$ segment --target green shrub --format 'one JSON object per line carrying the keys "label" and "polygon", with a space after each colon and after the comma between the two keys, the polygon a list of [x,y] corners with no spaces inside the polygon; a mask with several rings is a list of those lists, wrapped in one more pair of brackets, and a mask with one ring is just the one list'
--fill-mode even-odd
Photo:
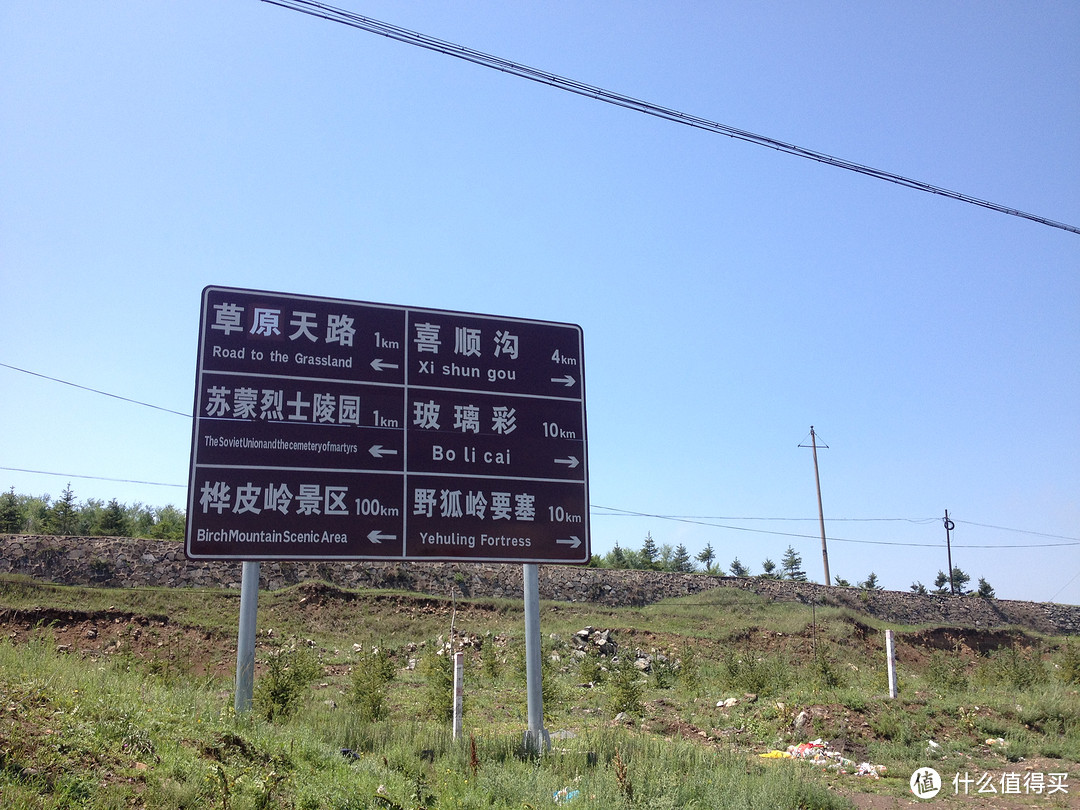
{"label": "green shrub", "polygon": [[482,671],[487,678],[494,683],[498,678],[501,672],[501,663],[495,643],[493,634],[485,638],[480,657]]}
{"label": "green shrub", "polygon": [[1036,685],[1044,683],[1048,680],[1048,673],[1037,651],[1028,649],[1022,650],[1017,647],[1010,647],[994,651],[980,661],[974,677],[979,684],[985,687],[1004,687],[1015,690],[1024,690]]}
{"label": "green shrub", "polygon": [[421,661],[421,673],[425,678],[424,707],[432,719],[441,722],[453,720],[453,654],[444,649],[432,649]]}
{"label": "green shrub", "polygon": [[622,656],[620,661],[612,670],[608,686],[612,712],[616,714],[623,712],[630,714],[640,714],[642,709],[643,684],[641,674],[635,667],[632,659],[627,656]]}
{"label": "green shrub", "polygon": [[395,678],[394,660],[384,646],[378,646],[371,649],[354,668],[350,686],[349,696],[361,720],[372,721],[384,719],[386,712],[387,687]]}
{"label": "green shrub", "polygon": [[693,646],[688,645],[682,650],[678,670],[678,679],[689,692],[696,692],[701,684],[701,675],[700,666],[697,654]]}
{"label": "green shrub", "polygon": [[606,673],[602,663],[602,659],[600,654],[589,648],[580,660],[579,669],[579,676],[583,682],[597,684],[603,681]]}
{"label": "green shrub", "polygon": [[1068,685],[1080,685],[1080,646],[1073,645],[1068,639],[1062,648],[1060,659],[1055,662],[1059,679]]}
{"label": "green shrub", "polygon": [[819,689],[836,689],[844,686],[845,682],[843,670],[822,652],[818,652],[815,656],[812,666],[812,673],[813,685]]}
{"label": "green shrub", "polygon": [[256,682],[253,696],[255,708],[269,721],[285,719],[292,715],[298,707],[308,686],[321,675],[322,669],[313,650],[307,645],[293,644],[274,650],[269,657],[266,671]]}
{"label": "green shrub", "polygon": [[755,650],[735,651],[725,658],[723,664],[723,673],[728,686],[734,690],[766,696],[774,695],[784,690],[792,680],[788,664],[776,655],[758,656]]}
{"label": "green shrub", "polygon": [[968,677],[964,663],[958,655],[951,655],[939,650],[935,650],[925,670],[925,676],[928,683],[937,693],[942,694],[965,692],[968,688]]}

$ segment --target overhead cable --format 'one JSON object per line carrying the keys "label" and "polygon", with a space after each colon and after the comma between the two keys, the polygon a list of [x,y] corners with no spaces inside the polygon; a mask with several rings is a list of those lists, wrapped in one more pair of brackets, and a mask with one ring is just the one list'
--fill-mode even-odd
{"label": "overhead cable", "polygon": [[[718,523],[706,520],[639,512],[611,507],[592,505],[591,508],[605,509],[626,516],[642,517],[686,523],[735,531],[808,539],[818,539],[819,535],[810,535],[801,533],[762,529]],[[1080,538],[1063,538],[1072,542],[1036,544],[1003,544],[999,545],[981,544],[953,544],[953,548],[1010,549],[1023,549],[1048,548],[1080,545]],[[870,545],[939,548],[940,543],[918,543],[890,541],[859,540],[837,537],[830,535],[829,539],[838,542]]]}
{"label": "overhead cable", "polygon": [[271,4],[373,33],[404,43],[420,47],[596,100],[695,128],[716,133],[802,158],[829,165],[924,192],[938,195],[1074,233],[1080,234],[1080,226],[1070,225],[979,198],[768,137],[593,86],[585,83],[413,31],[311,0],[262,0]]}
{"label": "overhead cable", "polygon": [[42,374],[0,362],[0,366],[16,371],[98,394],[120,400],[189,418],[192,416],[186,413],[121,396]]}
{"label": "overhead cable", "polygon": [[52,472],[14,467],[0,466],[1,470],[68,478],[84,479],[155,486],[168,487],[186,488],[187,484],[177,484],[97,476],[81,474]]}

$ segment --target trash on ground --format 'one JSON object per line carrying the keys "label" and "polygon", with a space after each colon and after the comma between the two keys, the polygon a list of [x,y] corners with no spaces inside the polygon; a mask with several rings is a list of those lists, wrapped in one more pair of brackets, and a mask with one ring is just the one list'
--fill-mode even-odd
{"label": "trash on ground", "polygon": [[762,758],[789,758],[803,760],[839,773],[878,778],[886,772],[885,766],[872,764],[868,762],[858,763],[843,756],[841,752],[828,749],[824,741],[819,739],[810,742],[789,746],[786,751],[774,750],[758,755]]}
{"label": "trash on ground", "polygon": [[555,803],[561,805],[568,804],[580,796],[580,791],[567,787],[554,793],[553,796]]}

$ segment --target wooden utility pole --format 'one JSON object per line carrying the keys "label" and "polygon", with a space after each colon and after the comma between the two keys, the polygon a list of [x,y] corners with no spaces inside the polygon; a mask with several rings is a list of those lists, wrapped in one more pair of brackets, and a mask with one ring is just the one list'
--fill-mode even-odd
{"label": "wooden utility pole", "polygon": [[950,595],[956,595],[953,573],[953,567],[951,557],[951,531],[954,527],[954,523],[949,518],[948,511],[946,508],[943,520],[946,531],[948,566],[950,590]]}
{"label": "wooden utility pole", "polygon": [[[831,585],[826,538],[818,464],[816,435],[814,426],[810,427],[811,446],[813,454],[816,487],[819,510],[819,519],[822,549],[822,554],[824,570],[824,582],[827,586]],[[824,448],[828,450],[828,446],[823,444]]]}

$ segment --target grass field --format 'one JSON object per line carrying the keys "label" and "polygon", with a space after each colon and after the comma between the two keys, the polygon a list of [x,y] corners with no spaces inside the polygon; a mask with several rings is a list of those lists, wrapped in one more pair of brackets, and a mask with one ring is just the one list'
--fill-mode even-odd
{"label": "grass field", "polygon": [[[638,609],[543,602],[545,724],[552,737],[552,749],[537,757],[521,748],[526,716],[522,603],[453,599],[386,591],[351,592],[317,582],[260,594],[255,709],[241,718],[232,710],[239,595],[232,591],[76,588],[0,578],[0,806],[7,808],[458,808],[821,808],[888,807],[913,800],[907,781],[916,768],[929,765],[946,775],[1042,774],[1067,789],[972,798],[961,807],[1074,807],[1080,788],[1080,643],[1018,630],[987,633],[967,628],[897,627],[900,698],[887,698],[883,626],[855,613],[818,606],[770,603],[743,591],[722,589]],[[840,770],[759,755],[820,738],[850,762]],[[466,685],[463,739],[450,739],[450,652],[465,651]],[[880,778],[853,775],[855,763],[884,767]]]}

